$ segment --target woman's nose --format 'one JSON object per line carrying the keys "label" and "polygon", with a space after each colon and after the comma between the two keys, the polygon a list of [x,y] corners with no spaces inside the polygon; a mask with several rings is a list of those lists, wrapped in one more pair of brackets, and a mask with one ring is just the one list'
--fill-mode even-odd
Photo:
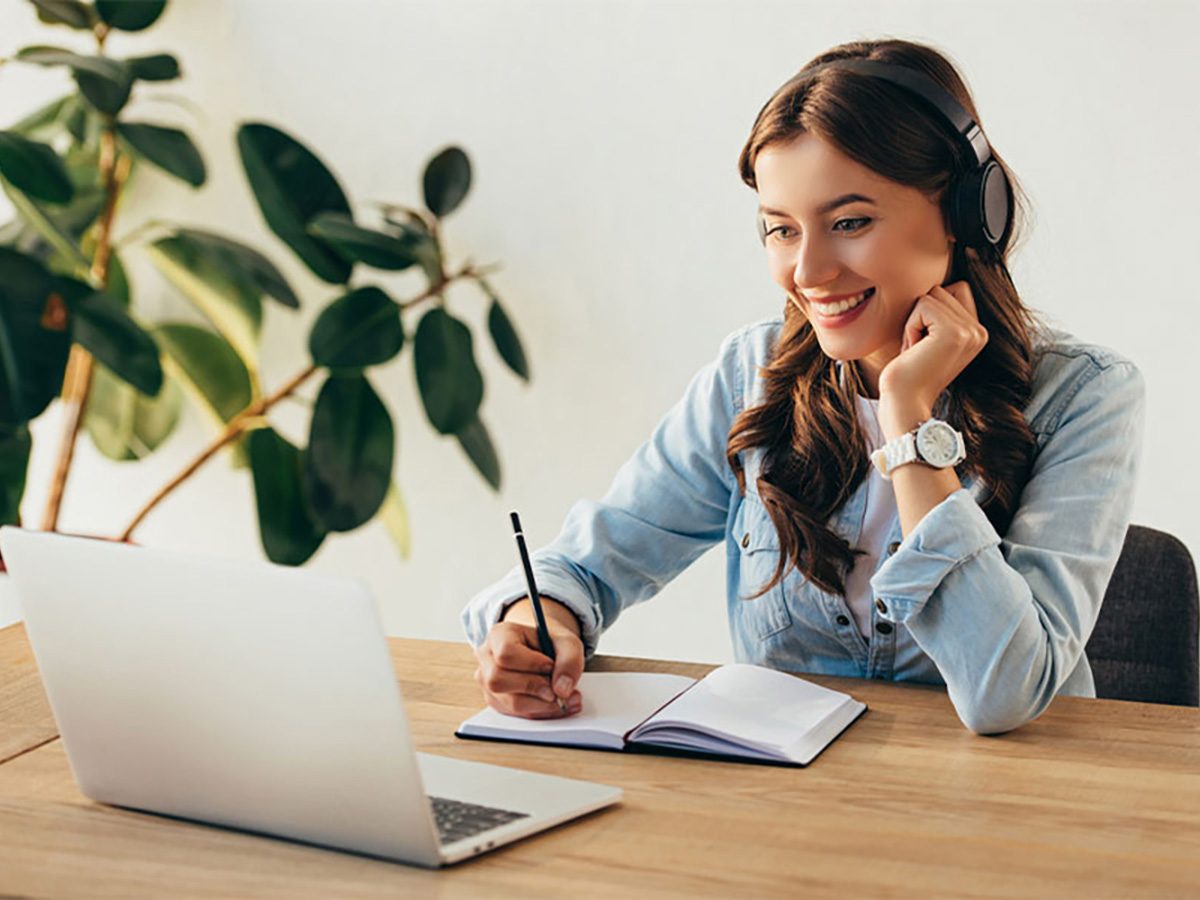
{"label": "woman's nose", "polygon": [[793,265],[792,277],[795,287],[802,292],[815,286],[829,283],[837,277],[840,266],[835,254],[831,252],[827,242],[821,240],[820,236],[815,237],[805,236],[799,243]]}

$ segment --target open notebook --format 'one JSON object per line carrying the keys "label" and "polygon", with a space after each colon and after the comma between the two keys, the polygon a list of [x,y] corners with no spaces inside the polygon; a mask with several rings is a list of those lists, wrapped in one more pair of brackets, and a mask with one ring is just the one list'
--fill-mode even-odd
{"label": "open notebook", "polygon": [[652,673],[583,673],[578,688],[583,698],[582,712],[564,719],[536,720],[508,716],[487,708],[463,722],[455,733],[459,737],[501,740],[615,750],[666,750],[789,765],[806,765],[866,709],[866,705],[845,694],[779,671],[746,664],[720,666],[700,681],[680,675]]}

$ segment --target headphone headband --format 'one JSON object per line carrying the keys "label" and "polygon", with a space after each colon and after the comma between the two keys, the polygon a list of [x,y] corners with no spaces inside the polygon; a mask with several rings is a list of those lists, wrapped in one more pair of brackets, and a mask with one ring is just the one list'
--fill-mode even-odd
{"label": "headphone headband", "polygon": [[980,167],[991,158],[991,149],[982,130],[965,108],[947,91],[933,79],[924,73],[909,67],[858,58],[847,58],[827,62],[800,73],[806,79],[827,68],[842,69],[877,78],[893,83],[923,100],[938,113],[945,122],[950,125],[959,141]]}

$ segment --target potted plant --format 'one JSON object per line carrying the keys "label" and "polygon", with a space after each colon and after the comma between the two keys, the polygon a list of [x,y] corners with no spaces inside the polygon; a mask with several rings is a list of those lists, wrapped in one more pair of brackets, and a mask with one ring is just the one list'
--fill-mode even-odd
{"label": "potted plant", "polygon": [[[142,86],[182,77],[177,59],[162,52],[115,59],[105,49],[112,31],[141,32],[163,14],[166,0],[30,0],[31,8],[49,28],[90,38],[90,53],[55,45],[26,46],[1,64],[57,67],[70,73],[76,89],[0,132],[0,184],[17,214],[0,228],[0,522],[22,524],[21,504],[32,443],[28,425],[61,395],[64,419],[49,502],[36,527],[54,531],[81,429],[106,456],[130,463],[149,455],[173,432],[183,402],[195,403],[213,421],[214,437],[113,536],[128,542],[148,513],[213,456],[225,452],[253,478],[262,547],[270,560],[295,566],[307,561],[330,533],[351,531],[380,516],[407,556],[408,522],[392,473],[396,438],[392,417],[371,384],[371,371],[411,347],[415,376],[428,421],[438,433],[454,437],[493,490],[500,488],[500,463],[480,412],[484,385],[470,328],[446,306],[446,287],[460,280],[475,282],[489,307],[488,332],[502,360],[522,379],[529,380],[528,362],[511,321],[487,277],[495,266],[447,266],[442,239],[443,220],[461,205],[471,186],[471,165],[465,152],[452,145],[435,154],[422,172],[422,205],[376,204],[373,220],[354,208],[333,172],[313,151],[278,125],[253,120],[240,125],[235,138],[245,176],[268,227],[329,290],[292,377],[278,386],[261,383],[258,353],[265,302],[295,310],[301,300],[267,254],[229,236],[175,222],[141,222],[116,233],[130,216],[121,199],[141,165],[154,166],[198,189],[208,178],[202,155],[184,130],[132,116]],[[206,325],[144,320],[122,259],[137,252],[145,256],[204,318]],[[292,444],[271,425],[271,409],[307,383],[320,383],[305,445]],[[394,272],[416,267],[427,285],[414,296],[398,300],[372,279],[371,272]]]}

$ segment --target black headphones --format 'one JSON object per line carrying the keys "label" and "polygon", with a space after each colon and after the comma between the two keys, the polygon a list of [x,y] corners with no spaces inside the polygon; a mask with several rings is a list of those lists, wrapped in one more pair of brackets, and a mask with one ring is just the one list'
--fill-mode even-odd
{"label": "black headphones", "polygon": [[[947,194],[951,231],[961,245],[982,249],[996,246],[1004,235],[1010,216],[1009,190],[1006,176],[992,156],[990,147],[981,129],[966,110],[937,82],[922,72],[905,66],[857,58],[832,60],[801,72],[795,80],[807,80],[822,70],[832,68],[842,69],[885,80],[902,88],[926,102],[950,126],[955,138],[975,162],[969,171],[953,176],[947,190]],[[766,229],[761,216],[758,216],[759,240],[765,243]]]}

